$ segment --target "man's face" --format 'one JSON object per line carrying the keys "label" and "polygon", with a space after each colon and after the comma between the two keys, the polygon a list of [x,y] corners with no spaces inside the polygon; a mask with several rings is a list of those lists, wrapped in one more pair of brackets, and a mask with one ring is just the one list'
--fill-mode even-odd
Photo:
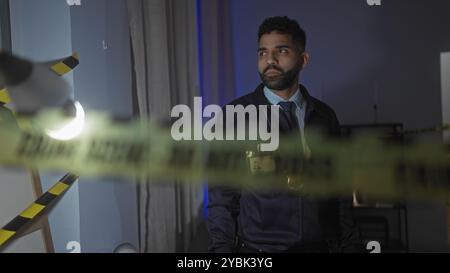
{"label": "man's face", "polygon": [[298,83],[298,75],[301,69],[306,65],[308,58],[307,54],[298,50],[295,46],[290,35],[286,34],[281,34],[275,31],[268,34],[262,35],[259,42],[258,55],[258,72],[265,86],[273,90],[285,90],[293,85]]}

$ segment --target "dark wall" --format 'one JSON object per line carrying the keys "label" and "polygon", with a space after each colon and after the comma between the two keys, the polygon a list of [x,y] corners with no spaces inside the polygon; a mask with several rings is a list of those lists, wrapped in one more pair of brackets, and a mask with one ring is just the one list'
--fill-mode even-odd
{"label": "dark wall", "polygon": [[450,17],[446,15],[450,9],[450,2],[445,0],[428,1],[414,0],[382,1],[382,6],[368,6],[365,0],[347,0],[343,1],[321,0],[299,0],[291,1],[249,0],[243,1],[233,0],[233,19],[235,76],[237,94],[244,94],[254,89],[259,80],[256,68],[256,35],[258,26],[266,16],[285,15],[298,20],[308,34],[307,50],[311,53],[310,64],[301,75],[301,81],[309,88],[311,93],[329,103],[336,111],[341,123],[362,123],[374,121],[373,106],[375,94],[374,89],[378,89],[377,102],[379,110],[378,122],[403,122],[407,128],[417,128],[433,126],[441,122],[440,85],[440,52],[450,51]]}

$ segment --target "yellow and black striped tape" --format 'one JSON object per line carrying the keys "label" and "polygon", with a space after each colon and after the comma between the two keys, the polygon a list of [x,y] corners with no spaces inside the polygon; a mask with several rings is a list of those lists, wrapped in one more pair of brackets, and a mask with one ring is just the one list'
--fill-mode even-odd
{"label": "yellow and black striped tape", "polygon": [[42,195],[27,208],[1,229],[0,230],[0,252],[10,243],[15,239],[20,237],[20,234],[24,233],[26,229],[38,221],[40,217],[44,215],[44,213],[49,211],[49,207],[56,203],[62,196],[78,178],[78,176],[72,173],[68,173],[59,181],[50,188],[47,192]]}
{"label": "yellow and black striped tape", "polygon": [[[62,76],[73,70],[79,63],[79,58],[78,53],[74,52],[72,55],[54,64],[50,67],[51,70],[57,74],[57,75]],[[8,103],[12,100],[11,99],[6,88],[2,87],[0,87],[0,106]]]}
{"label": "yellow and black striped tape", "polygon": [[62,76],[67,73],[71,71],[79,64],[79,60],[78,55],[77,53],[73,53],[73,55],[69,57],[68,57],[61,61],[51,66],[51,70],[53,71],[60,76]]}

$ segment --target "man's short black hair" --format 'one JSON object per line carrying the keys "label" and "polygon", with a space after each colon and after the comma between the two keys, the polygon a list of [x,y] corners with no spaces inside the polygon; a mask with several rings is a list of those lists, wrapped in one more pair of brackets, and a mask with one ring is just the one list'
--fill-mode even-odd
{"label": "man's short black hair", "polygon": [[296,20],[291,19],[286,16],[276,16],[274,17],[266,18],[262,23],[259,28],[258,35],[258,41],[261,39],[262,35],[271,33],[271,32],[275,31],[281,34],[286,34],[291,35],[293,43],[295,44],[300,51],[304,51],[306,47],[306,34],[304,30],[300,26]]}

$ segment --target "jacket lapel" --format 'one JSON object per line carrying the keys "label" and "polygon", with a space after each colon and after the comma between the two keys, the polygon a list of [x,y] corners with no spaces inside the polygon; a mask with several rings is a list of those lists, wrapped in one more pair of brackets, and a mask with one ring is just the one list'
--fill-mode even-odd
{"label": "jacket lapel", "polygon": [[[260,106],[258,105],[263,105],[268,106],[267,109],[267,127],[270,132],[271,128],[271,113],[270,108],[271,104],[267,99],[264,94],[264,86],[265,85],[261,84],[254,90],[253,95],[254,95],[252,99],[256,107]],[[258,113],[258,120],[259,118],[259,109],[257,109]]]}
{"label": "jacket lapel", "polygon": [[314,107],[314,102],[312,98],[309,94],[306,88],[301,83],[299,86],[300,92],[303,97],[306,101],[305,121],[305,130],[311,118],[311,116],[314,111],[315,105]]}
{"label": "jacket lapel", "polygon": [[[299,84],[299,89],[302,96],[306,101],[305,122],[305,130],[311,118],[312,114],[314,111],[314,103],[306,88],[301,84]],[[264,85],[260,84],[253,93],[253,99],[252,97],[253,102],[257,107],[260,105],[265,105],[270,106],[271,104],[267,99],[264,94]],[[283,118],[280,118],[280,130],[283,134],[283,132],[288,132],[289,128],[288,124],[284,120]],[[267,116],[267,122],[268,130],[271,130],[271,116],[270,107],[268,107]],[[283,115],[280,113],[280,117]]]}

